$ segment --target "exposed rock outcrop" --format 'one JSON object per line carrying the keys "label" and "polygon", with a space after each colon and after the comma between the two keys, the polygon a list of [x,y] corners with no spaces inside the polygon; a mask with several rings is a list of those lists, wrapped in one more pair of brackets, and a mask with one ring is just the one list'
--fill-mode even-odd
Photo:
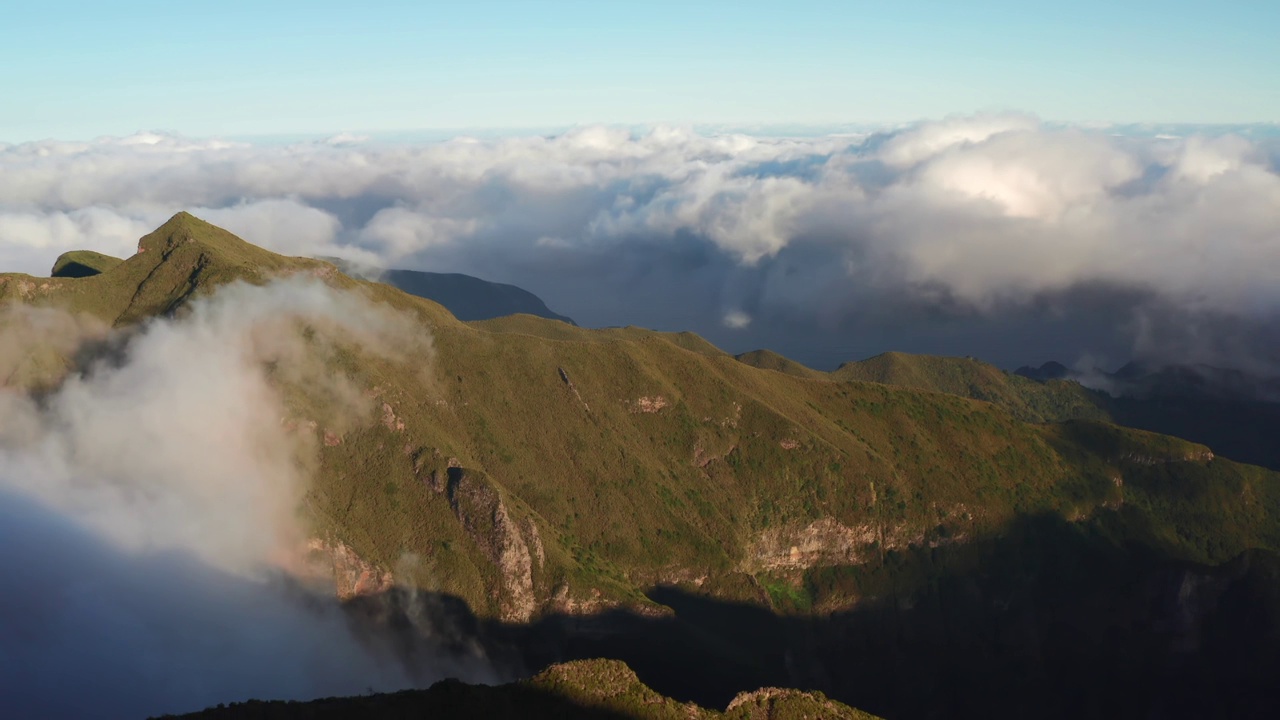
{"label": "exposed rock outcrop", "polygon": [[823,566],[858,564],[871,558],[870,548],[880,539],[878,529],[869,523],[852,527],[846,526],[831,518],[822,518],[802,527],[787,527],[771,528],[761,532],[748,549],[745,571],[800,569]]}
{"label": "exposed rock outcrop", "polygon": [[669,406],[669,401],[663,396],[660,395],[656,396],[643,396],[636,399],[632,407],[632,412],[636,413],[655,414]]}
{"label": "exposed rock outcrop", "polygon": [[[519,622],[527,621],[538,607],[533,584],[533,557],[517,523],[497,487],[484,475],[452,466],[448,471],[447,494],[455,515],[470,537],[497,567],[502,587],[499,615],[505,620]],[[541,556],[541,542],[539,537],[535,546]]]}
{"label": "exposed rock outcrop", "polygon": [[394,584],[394,578],[391,572],[382,569],[364,560],[351,548],[340,541],[327,541],[314,537],[307,543],[311,567],[320,575],[330,574],[333,580],[335,593],[339,599],[346,600],[359,596],[380,594],[392,588]]}

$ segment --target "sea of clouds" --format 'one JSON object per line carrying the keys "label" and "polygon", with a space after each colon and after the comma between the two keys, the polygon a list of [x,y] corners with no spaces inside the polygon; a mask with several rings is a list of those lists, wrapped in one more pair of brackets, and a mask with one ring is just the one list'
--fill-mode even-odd
{"label": "sea of clouds", "polygon": [[[280,253],[343,258],[375,266],[465,272],[526,287],[584,325],[634,324],[699,331],[731,351],[767,346],[823,368],[885,350],[970,354],[1009,365],[1055,359],[1087,365],[1138,359],[1210,363],[1271,373],[1280,363],[1280,153],[1274,140],[1243,128],[1160,134],[1048,125],[1025,115],[960,117],[866,134],[790,138],[592,126],[552,135],[393,144],[350,137],[290,144],[250,144],[149,133],[77,143],[49,141],[0,146],[0,269],[44,275],[60,252],[83,248],[128,257],[140,237],[183,208]],[[122,333],[50,310],[0,308],[0,380],[16,370],[38,344],[82,361],[65,383],[36,396],[0,390],[0,692],[19,716],[140,716],[250,697],[309,697],[424,684],[448,674],[492,680],[483,658],[441,657],[408,669],[351,626],[334,602],[288,580],[290,550],[306,541],[296,514],[316,448],[288,425],[281,388],[331,386],[322,362],[328,337],[352,337],[367,351],[394,358],[420,330],[360,297],[293,280],[257,288],[235,285],[195,304],[190,313]],[[360,416],[361,393],[339,384],[327,403],[345,416]],[[429,339],[419,338],[412,357],[429,356]]]}
{"label": "sea of clouds", "polygon": [[525,287],[583,325],[631,324],[700,332],[733,352],[765,345],[823,368],[886,350],[967,354],[1009,365],[1049,360],[1116,365],[1129,359],[1211,363],[1262,371],[1276,367],[1280,331],[1280,142],[1256,128],[1189,128],[1182,134],[1053,125],[1022,115],[981,115],[932,121],[871,133],[806,138],[698,133],[689,129],[584,127],[553,136],[466,138],[431,143],[381,142],[348,136],[284,145],[189,139],[152,133],[78,143],[48,141],[0,146],[0,268],[45,274],[59,252],[81,247],[126,257],[142,235],[182,208],[280,253],[341,257],[378,266],[461,272]]}

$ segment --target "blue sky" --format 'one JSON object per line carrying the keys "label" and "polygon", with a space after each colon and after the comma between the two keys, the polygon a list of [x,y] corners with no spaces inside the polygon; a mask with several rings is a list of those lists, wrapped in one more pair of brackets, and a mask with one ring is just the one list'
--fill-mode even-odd
{"label": "blue sky", "polygon": [[545,128],[587,123],[830,124],[901,121],[986,110],[1022,110],[1060,121],[1271,122],[1280,120],[1280,2],[954,2],[902,1],[682,2],[527,2],[221,2],[55,2],[9,4],[0,31],[0,141],[121,135],[145,129],[220,136],[479,128]]}

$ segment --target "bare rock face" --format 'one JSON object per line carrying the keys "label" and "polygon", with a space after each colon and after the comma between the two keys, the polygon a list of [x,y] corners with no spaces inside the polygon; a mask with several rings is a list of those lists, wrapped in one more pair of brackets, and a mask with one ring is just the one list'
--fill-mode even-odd
{"label": "bare rock face", "polygon": [[[483,475],[452,466],[448,472],[447,495],[456,517],[471,538],[497,567],[501,582],[500,616],[506,621],[517,622],[527,621],[538,607],[533,585],[533,556],[517,522],[512,516],[497,487]],[[535,531],[531,536],[540,564],[543,559],[541,542]]]}
{"label": "bare rock face", "polygon": [[319,575],[331,574],[337,597],[342,600],[368,595],[376,595],[390,590],[394,584],[394,578],[391,572],[379,568],[364,560],[352,549],[339,541],[330,542],[314,537],[307,543],[312,566]]}
{"label": "bare rock face", "polygon": [[533,558],[536,562],[539,569],[543,568],[546,560],[545,551],[539,531],[536,522],[530,517],[525,517],[521,524],[522,530],[527,540],[532,553]]}
{"label": "bare rock face", "polygon": [[633,404],[630,412],[637,413],[656,414],[668,407],[670,403],[664,396],[659,395],[654,397],[645,396],[637,398]]}
{"label": "bare rock face", "polygon": [[822,518],[800,528],[790,527],[771,528],[761,533],[749,549],[746,560],[750,570],[802,569],[822,566],[860,564],[870,558],[870,548],[878,539],[879,533],[873,525],[865,524],[852,527],[846,526],[831,518]]}

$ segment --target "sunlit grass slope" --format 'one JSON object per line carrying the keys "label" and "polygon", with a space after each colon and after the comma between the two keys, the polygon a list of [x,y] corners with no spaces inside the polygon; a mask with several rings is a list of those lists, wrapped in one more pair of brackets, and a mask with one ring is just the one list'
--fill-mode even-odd
{"label": "sunlit grass slope", "polygon": [[[344,543],[370,563],[392,571],[403,581],[459,595],[480,613],[519,618],[553,610],[579,612],[616,602],[649,607],[644,591],[659,583],[686,583],[723,597],[784,606],[791,576],[815,567],[854,565],[890,552],[990,537],[1022,515],[1050,513],[1077,523],[1105,522],[1119,542],[1145,543],[1186,559],[1217,563],[1249,547],[1279,548],[1280,486],[1274,473],[1217,459],[1204,446],[1088,420],[1059,424],[1029,424],[1061,416],[1082,390],[1070,384],[1040,386],[976,362],[889,354],[824,375],[763,351],[734,359],[695,335],[658,333],[636,328],[589,330],[526,315],[462,324],[438,305],[379,284],[350,279],[325,262],[275,255],[182,212],[140,241],[140,253],[97,275],[75,279],[0,275],[0,298],[85,313],[117,328],[181,310],[187,302],[235,279],[259,284],[274,276],[302,273],[338,287],[356,289],[415,316],[434,335],[434,355],[408,365],[359,353],[340,362],[376,404],[373,419],[344,428],[315,427],[320,464],[301,509],[317,536]],[[837,584],[800,604],[838,607],[858,599]],[[295,396],[293,411],[304,421],[313,401]],[[46,362],[45,382],[66,371],[65,363]]]}

